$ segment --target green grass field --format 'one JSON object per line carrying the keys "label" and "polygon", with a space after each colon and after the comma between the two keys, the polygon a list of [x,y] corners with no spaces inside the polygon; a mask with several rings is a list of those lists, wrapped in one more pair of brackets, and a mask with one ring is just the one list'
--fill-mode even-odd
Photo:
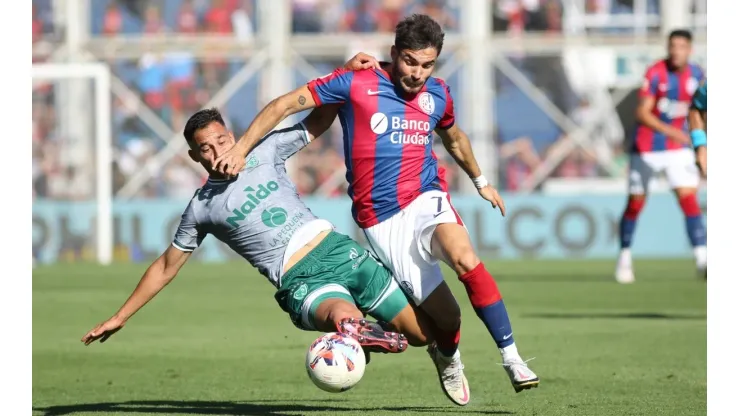
{"label": "green grass field", "polygon": [[466,408],[455,407],[442,393],[433,366],[423,349],[411,349],[399,355],[375,355],[360,384],[344,394],[320,392],[307,378],[304,368],[305,349],[318,334],[296,330],[274,301],[272,286],[252,269],[242,264],[214,265],[188,264],[177,279],[107,342],[86,347],[78,340],[95,324],[111,315],[131,292],[146,265],[36,267],[33,273],[33,415],[318,415],[338,413],[352,415],[643,415],[706,415],[706,284],[696,278],[690,261],[637,261],[637,283],[626,287],[611,281],[612,262],[561,262],[525,261],[486,263],[499,281],[513,325],[517,344],[524,358],[537,357],[530,364],[542,379],[540,388],[515,394],[498,362],[501,358],[487,332],[470,307],[463,288],[450,273],[446,275],[463,308],[462,356],[471,388],[472,401]]}

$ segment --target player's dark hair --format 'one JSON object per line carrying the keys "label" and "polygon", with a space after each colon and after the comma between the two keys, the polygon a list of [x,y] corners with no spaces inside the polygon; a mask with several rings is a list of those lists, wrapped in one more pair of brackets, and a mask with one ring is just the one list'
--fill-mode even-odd
{"label": "player's dark hair", "polygon": [[669,37],[668,36],[669,41],[675,38],[683,38],[687,40],[688,42],[692,42],[693,38],[693,37],[692,33],[688,30],[684,29],[678,29],[670,32]]}
{"label": "player's dark hair", "polygon": [[438,23],[429,16],[421,14],[414,14],[405,18],[397,24],[395,31],[395,40],[394,45],[399,50],[421,50],[432,46],[436,49],[438,54],[440,54],[443,46],[444,38],[444,33]]}
{"label": "player's dark hair", "polygon": [[197,131],[206,127],[213,122],[217,122],[225,127],[225,123],[219,110],[216,107],[208,109],[204,109],[197,112],[190,117],[187,122],[184,129],[184,136],[188,143],[192,144],[194,140],[194,136]]}

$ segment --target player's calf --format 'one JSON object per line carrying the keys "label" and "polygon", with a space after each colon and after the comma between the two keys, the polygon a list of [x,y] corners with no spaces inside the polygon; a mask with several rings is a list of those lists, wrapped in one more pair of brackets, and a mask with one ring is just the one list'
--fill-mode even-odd
{"label": "player's calf", "polygon": [[[433,247],[436,251],[435,255],[439,256],[458,272],[459,279],[464,285],[472,305],[478,316],[488,329],[498,348],[513,385],[517,389],[525,385],[539,382],[537,376],[529,369],[519,355],[514,341],[512,328],[507,311],[495,280],[475,254],[467,232],[460,224],[440,224],[433,234]],[[527,377],[521,377],[517,375],[521,380],[512,376],[511,368],[519,369]]]}
{"label": "player's calf", "polygon": [[434,341],[434,335],[427,315],[420,309],[407,305],[396,317],[389,322],[385,323],[377,322],[385,329],[404,334],[410,346],[419,347],[427,345]]}
{"label": "player's calf", "polygon": [[461,313],[459,305],[453,295],[448,285],[444,281],[420,304],[420,309],[430,317],[431,323],[429,329],[433,334],[433,338],[436,344],[437,349],[443,356],[452,357],[457,350],[460,338]]}
{"label": "player's calf", "polygon": [[707,252],[706,248],[707,238],[706,229],[704,224],[702,211],[699,204],[695,188],[678,188],[676,192],[679,204],[684,214],[687,234],[690,242],[693,248],[695,259],[697,269],[702,276],[705,276],[707,265]]}
{"label": "player's calf", "polygon": [[622,249],[628,249],[631,245],[636,226],[637,220],[645,204],[646,199],[644,195],[639,195],[635,194],[629,196],[626,206],[620,221],[620,245]]}
{"label": "player's calf", "polygon": [[627,203],[619,224],[620,247],[621,247],[617,263],[615,274],[615,279],[620,283],[630,283],[634,282],[634,275],[632,265],[632,258],[630,249],[638,218],[645,204],[646,199],[644,194],[631,194],[628,199]]}

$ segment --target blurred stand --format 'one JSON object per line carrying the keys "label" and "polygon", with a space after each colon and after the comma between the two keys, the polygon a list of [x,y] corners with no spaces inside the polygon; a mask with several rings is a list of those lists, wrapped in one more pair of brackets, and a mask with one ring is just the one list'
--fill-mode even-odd
{"label": "blurred stand", "polygon": [[[205,179],[203,170],[188,159],[181,129],[188,116],[201,107],[218,106],[238,137],[257,113],[271,99],[307,81],[329,73],[358,51],[366,51],[388,61],[395,24],[407,14],[417,12],[432,15],[446,30],[445,44],[435,75],[447,80],[454,98],[458,123],[469,135],[486,176],[504,191],[526,193],[622,193],[625,187],[627,158],[624,149],[634,124],[634,110],[645,67],[666,53],[666,32],[684,26],[695,32],[694,61],[706,65],[706,0],[153,0],[33,0],[33,63],[104,62],[111,70],[112,187],[114,201],[187,199]],[[33,82],[33,191],[37,200],[87,201],[94,200],[96,171],[95,156],[95,115],[94,83],[84,80]],[[326,135],[290,160],[289,168],[301,194],[326,198],[343,196],[346,190],[341,127],[337,121]],[[476,192],[438,142],[434,150],[447,171],[451,190],[462,195]],[[298,114],[282,125],[298,122],[305,114]]]}

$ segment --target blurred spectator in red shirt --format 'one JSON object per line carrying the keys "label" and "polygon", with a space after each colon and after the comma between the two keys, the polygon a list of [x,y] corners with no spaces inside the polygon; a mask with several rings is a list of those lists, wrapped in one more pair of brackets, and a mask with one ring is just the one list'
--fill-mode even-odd
{"label": "blurred spectator in red shirt", "polygon": [[184,120],[187,115],[197,110],[198,104],[196,100],[196,80],[197,64],[194,57],[191,53],[183,51],[184,52],[173,52],[166,55],[167,79],[167,96],[172,112],[172,122],[175,128],[178,129],[184,126]]}
{"label": "blurred spectator in red shirt", "polygon": [[205,19],[207,32],[225,35],[230,35],[232,32],[231,11],[224,1],[225,0],[214,0],[210,9],[206,14]]}
{"label": "blurred spectator in red shirt", "polygon": [[122,29],[123,21],[121,10],[116,2],[110,2],[107,7],[103,19],[103,33],[107,36],[111,36],[118,35]]}
{"label": "blurred spectator in red shirt", "polygon": [[32,8],[32,42],[35,43],[42,39],[43,33],[43,23],[39,17],[35,5]]}

